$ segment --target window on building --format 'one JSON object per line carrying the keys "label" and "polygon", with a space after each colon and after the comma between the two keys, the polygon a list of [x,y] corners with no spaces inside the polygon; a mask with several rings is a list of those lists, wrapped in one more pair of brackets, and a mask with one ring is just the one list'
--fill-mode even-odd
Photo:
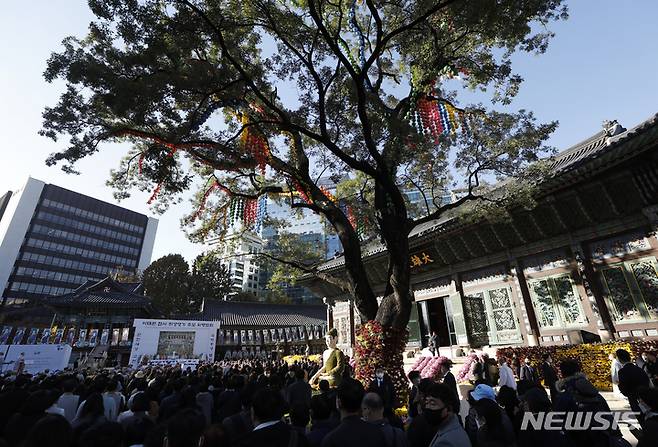
{"label": "window on building", "polygon": [[541,327],[566,327],[586,323],[585,317],[580,302],[580,298],[571,277],[568,273],[530,281],[528,283],[538,322]]}
{"label": "window on building", "polygon": [[658,320],[658,277],[655,257],[651,257],[612,265],[601,270],[602,280],[607,297],[606,301],[612,317],[615,321],[624,322]]}
{"label": "window on building", "polygon": [[517,323],[516,315],[512,300],[511,291],[508,287],[498,287],[498,288],[467,294],[464,298],[464,312],[469,335],[475,346],[500,343],[507,343],[520,340],[520,334]]}

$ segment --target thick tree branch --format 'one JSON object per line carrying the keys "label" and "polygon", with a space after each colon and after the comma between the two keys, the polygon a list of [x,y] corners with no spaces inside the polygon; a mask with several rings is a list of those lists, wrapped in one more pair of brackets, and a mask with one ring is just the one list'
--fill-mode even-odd
{"label": "thick tree branch", "polygon": [[229,187],[221,183],[217,177],[213,174],[215,181],[221,190],[225,191],[229,196],[233,196],[248,199],[257,199],[262,196],[266,194],[271,193],[279,194],[284,192],[283,188],[279,186],[265,186],[260,188],[255,192],[251,194],[231,190]]}
{"label": "thick tree branch", "polygon": [[350,283],[346,280],[328,274],[319,270],[317,266],[310,266],[288,259],[281,258],[268,253],[261,252],[256,255],[258,257],[266,258],[289,266],[311,275],[328,283],[337,287],[345,293],[351,293],[352,289]]}

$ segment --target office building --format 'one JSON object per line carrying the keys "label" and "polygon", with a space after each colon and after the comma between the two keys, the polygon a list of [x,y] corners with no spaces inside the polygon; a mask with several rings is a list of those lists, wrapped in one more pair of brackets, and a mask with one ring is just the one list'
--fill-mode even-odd
{"label": "office building", "polygon": [[3,290],[2,301],[3,306],[23,305],[30,300],[35,301],[45,296],[66,294],[73,291],[88,280],[99,281],[115,271],[134,272],[145,269],[150,263],[158,220],[100,200],[34,179],[29,178],[22,188],[14,192],[8,192],[0,198],[0,286]]}
{"label": "office building", "polygon": [[247,292],[258,296],[260,289],[260,274],[258,262],[255,258],[256,254],[262,251],[264,243],[262,239],[254,233],[242,231],[233,231],[226,236],[222,243],[222,263],[228,268],[231,279],[232,293]]}

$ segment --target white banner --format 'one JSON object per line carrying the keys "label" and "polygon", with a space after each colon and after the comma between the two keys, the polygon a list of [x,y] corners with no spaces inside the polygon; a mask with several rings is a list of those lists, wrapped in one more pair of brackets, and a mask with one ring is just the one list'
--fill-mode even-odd
{"label": "white banner", "polygon": [[40,344],[36,345],[22,345],[0,346],[0,355],[2,355],[2,371],[17,371],[21,362],[24,364],[23,372],[34,374],[42,372],[47,369],[51,371],[57,371],[62,370],[67,367],[70,359],[72,348],[64,344]]}
{"label": "white banner", "polygon": [[145,364],[153,360],[189,360],[193,359],[214,362],[216,338],[216,332],[221,327],[218,321],[134,319],[135,330],[130,359],[130,366],[135,367],[141,364]]}

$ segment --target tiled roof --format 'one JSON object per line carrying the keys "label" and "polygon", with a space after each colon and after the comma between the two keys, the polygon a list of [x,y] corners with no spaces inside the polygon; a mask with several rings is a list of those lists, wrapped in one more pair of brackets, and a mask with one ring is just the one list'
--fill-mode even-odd
{"label": "tiled roof", "polygon": [[54,306],[77,305],[81,306],[94,305],[108,305],[124,307],[138,307],[148,305],[152,302],[146,297],[138,295],[115,292],[107,292],[89,293],[83,292],[81,293],[71,293],[47,298],[43,301],[47,304]]}
{"label": "tiled roof", "polygon": [[275,327],[282,327],[316,325],[322,325],[326,323],[326,307],[322,305],[296,305],[240,302],[205,300],[202,313],[199,317],[205,320],[220,321],[223,326],[261,326],[270,328]]}
{"label": "tiled roof", "polygon": [[[647,131],[658,127],[658,113],[633,128],[612,136],[607,136],[605,131],[601,131],[573,146],[555,155],[550,163],[550,173],[543,181],[539,188],[550,188],[551,183],[559,184],[564,175],[576,175],[582,168],[599,159],[610,159],[613,163],[615,159],[622,159],[627,156],[626,152],[631,152],[624,147],[626,143],[631,141]],[[458,221],[457,216],[459,207],[452,212],[448,212],[438,219],[427,222],[414,228],[409,234],[409,238],[413,239],[429,233],[443,233],[449,231]],[[365,258],[386,251],[385,246],[379,241],[373,241],[362,247],[362,257]],[[340,255],[323,263],[318,267],[324,271],[342,267],[344,263],[344,256]],[[466,208],[470,204],[466,204],[462,206]],[[509,180],[506,180],[498,185],[501,185]]]}
{"label": "tiled roof", "polygon": [[148,297],[132,292],[139,289],[139,285],[134,283],[120,283],[115,281],[108,277],[99,281],[88,281],[70,293],[52,297],[48,297],[43,300],[44,304],[55,307],[76,307],[99,306],[108,306],[124,308],[147,307],[151,307],[151,301]]}

